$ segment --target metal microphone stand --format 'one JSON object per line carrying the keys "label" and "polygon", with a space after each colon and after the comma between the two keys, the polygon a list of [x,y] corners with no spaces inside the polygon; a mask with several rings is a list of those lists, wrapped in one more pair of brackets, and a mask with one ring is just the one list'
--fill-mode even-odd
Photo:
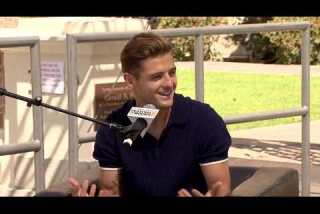
{"label": "metal microphone stand", "polygon": [[33,105],[38,106],[42,106],[60,112],[77,117],[106,126],[113,127],[119,130],[121,131],[119,132],[125,132],[127,131],[127,127],[119,124],[113,123],[108,123],[83,115],[78,114],[61,108],[49,105],[45,103],[42,103],[42,98],[38,96],[32,99],[27,97],[16,94],[8,91],[4,88],[1,88],[0,86],[0,96],[4,96],[3,95],[27,102],[27,106],[30,107]]}

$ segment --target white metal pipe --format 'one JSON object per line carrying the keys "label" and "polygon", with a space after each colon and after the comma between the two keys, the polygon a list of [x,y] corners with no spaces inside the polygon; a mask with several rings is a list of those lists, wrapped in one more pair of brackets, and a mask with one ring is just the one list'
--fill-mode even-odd
{"label": "white metal pipe", "polygon": [[96,138],[96,132],[89,132],[91,133],[81,134],[79,137],[79,143],[81,144],[94,142]]}
{"label": "white metal pipe", "polygon": [[[77,112],[77,106],[78,102],[77,97],[78,97],[78,93],[77,68],[77,47],[75,39],[71,36],[67,34],[67,66],[68,88],[68,110],[72,112]],[[78,156],[79,156],[78,151],[78,121],[76,117],[69,115],[68,118],[68,130],[69,130],[68,134],[69,146],[68,150],[69,158],[69,176],[76,176],[77,172]]]}
{"label": "white metal pipe", "polygon": [[286,117],[299,116],[306,114],[308,111],[309,110],[305,107],[301,108],[294,108],[278,111],[261,112],[255,113],[246,114],[238,116],[230,117],[225,117],[224,120],[226,124],[231,124],[240,123],[257,121],[262,120],[274,119]]}
{"label": "white metal pipe", "polygon": [[0,156],[17,154],[29,152],[34,152],[39,151],[41,146],[39,141],[35,141],[32,143],[25,143],[15,144],[1,145],[0,148]]}
{"label": "white metal pipe", "polygon": [[302,107],[309,109],[302,117],[302,149],[301,147],[302,153],[302,166],[301,170],[302,170],[301,176],[302,184],[302,196],[310,196],[310,190],[311,174],[310,169],[311,165],[310,156],[310,52],[310,27],[302,32],[301,56],[302,72],[301,89],[302,99],[301,101]]}
{"label": "white metal pipe", "polygon": [[3,48],[17,47],[32,46],[39,41],[39,37],[35,36],[28,36],[22,37],[22,36],[20,37],[0,37],[0,47]]}
{"label": "white metal pipe", "polygon": [[[45,189],[45,168],[44,157],[43,134],[43,109],[39,106],[33,106],[33,136],[34,140],[39,141],[40,145],[40,149],[35,154],[35,184],[36,192],[39,192]],[[31,70],[32,92],[32,97],[42,97],[41,83],[40,58],[40,41],[39,39],[30,47],[31,63]]]}
{"label": "white metal pipe", "polygon": [[[238,34],[257,33],[261,32],[282,31],[293,31],[302,30],[306,29],[309,25],[309,24],[305,22],[293,23],[279,23],[257,24],[246,24],[234,26],[214,26],[206,27],[184,28],[166,29],[152,30],[152,32],[168,37],[189,36],[194,36],[202,34],[204,35],[207,34]],[[123,32],[115,33],[111,32],[103,33],[84,33],[72,34],[77,43],[92,42],[108,41],[123,40],[127,40],[142,31],[132,31],[130,32]]]}
{"label": "white metal pipe", "polygon": [[204,102],[204,57],[204,48],[203,35],[197,35],[195,41],[194,55],[195,67],[195,94],[196,100],[201,101],[199,102]]}

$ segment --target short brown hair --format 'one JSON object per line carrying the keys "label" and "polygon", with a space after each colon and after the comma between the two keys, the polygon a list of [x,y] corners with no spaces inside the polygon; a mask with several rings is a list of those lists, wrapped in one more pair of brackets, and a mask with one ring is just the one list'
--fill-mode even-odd
{"label": "short brown hair", "polygon": [[161,36],[155,34],[150,32],[146,33],[145,32],[136,35],[128,42],[124,48],[121,53],[121,58],[122,72],[125,73],[125,72],[132,73],[136,77],[138,77],[138,70],[141,65],[141,62],[146,59],[151,57],[151,58],[163,55],[172,51],[172,46],[170,42]]}

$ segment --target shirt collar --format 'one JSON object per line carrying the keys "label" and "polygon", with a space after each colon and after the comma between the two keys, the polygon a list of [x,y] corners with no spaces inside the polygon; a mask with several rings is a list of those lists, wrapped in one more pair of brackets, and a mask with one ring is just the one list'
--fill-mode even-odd
{"label": "shirt collar", "polygon": [[182,95],[178,94],[174,94],[173,106],[172,107],[169,120],[168,123],[168,127],[172,125],[185,125],[187,122],[190,114],[191,108],[190,110],[190,105],[188,105],[185,99]]}

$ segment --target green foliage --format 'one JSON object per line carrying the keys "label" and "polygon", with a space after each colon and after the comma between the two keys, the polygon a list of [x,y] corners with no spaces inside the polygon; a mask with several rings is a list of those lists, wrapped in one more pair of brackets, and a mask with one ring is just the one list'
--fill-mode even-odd
{"label": "green foliage", "polygon": [[[301,42],[301,33],[297,32],[272,32],[265,34],[270,40],[271,43],[277,45],[277,49],[276,54],[277,62],[285,64],[296,64],[301,62],[301,54],[300,50]],[[275,17],[270,22],[274,23],[293,22],[297,22],[306,21],[312,24],[310,32],[310,38],[311,36],[310,45],[311,45],[310,52],[310,64],[319,64],[320,60],[319,56],[320,52],[320,17]]]}
{"label": "green foliage", "polygon": [[[301,60],[300,46],[301,44],[301,34],[297,31],[290,32],[278,32],[254,33],[247,35],[232,35],[227,37],[237,44],[244,45],[251,54],[251,62],[275,63],[282,64],[300,64]],[[296,22],[306,21],[312,24],[310,32],[311,36],[310,61],[311,65],[320,64],[320,17],[246,17],[243,19],[235,17],[160,17],[155,24],[152,25],[152,28],[162,29],[167,28],[200,27],[209,26],[224,25],[231,24],[227,22],[232,18],[235,22],[232,24],[239,24],[240,19],[242,24],[265,23],[273,23]],[[174,46],[174,52],[176,60],[181,61],[194,61],[194,37],[178,37],[170,39]],[[204,37],[204,60],[222,61],[222,55],[219,51],[215,49],[213,44],[219,42],[219,35],[209,35]]]}
{"label": "green foliage", "polygon": [[[158,22],[156,26],[153,26],[153,28],[161,29],[170,28],[197,27],[214,26],[216,25],[227,24],[227,17],[161,17]],[[181,61],[190,61],[194,60],[194,45],[195,37],[177,37],[170,40],[174,46],[174,52],[176,60]],[[218,40],[220,36],[214,35],[204,36],[204,60],[221,60],[221,54],[217,51],[212,48],[212,44]]]}
{"label": "green foliage", "polygon": [[[233,37],[234,40],[246,46],[247,50],[251,51],[251,61],[258,61],[275,63],[284,64],[301,64],[301,33],[297,31],[291,31],[289,32],[273,32],[250,34],[249,37]],[[306,21],[312,24],[310,33],[311,37],[310,62],[312,64],[319,64],[320,60],[319,56],[320,52],[320,17],[275,17],[257,20],[247,19],[242,22],[246,24],[251,23],[261,23],[265,22],[270,23],[298,22]]]}

